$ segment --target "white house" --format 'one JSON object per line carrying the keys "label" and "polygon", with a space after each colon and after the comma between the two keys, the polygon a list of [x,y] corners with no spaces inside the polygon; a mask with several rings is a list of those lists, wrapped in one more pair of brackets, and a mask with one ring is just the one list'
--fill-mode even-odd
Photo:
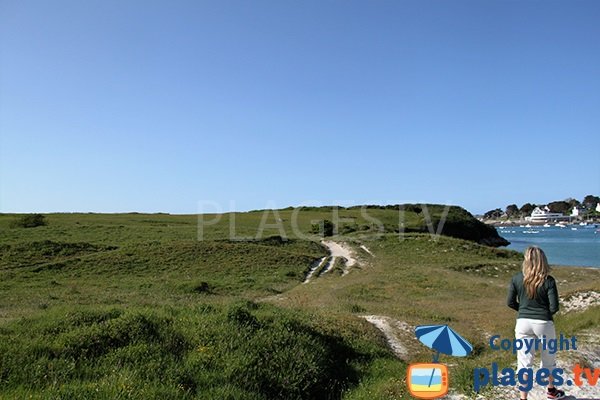
{"label": "white house", "polygon": [[600,203],[597,203],[596,210],[598,212],[600,212]]}
{"label": "white house", "polygon": [[534,222],[546,222],[560,219],[564,219],[565,217],[563,213],[554,213],[550,212],[550,210],[546,205],[542,208],[538,206],[532,212],[530,216],[525,218],[527,221]]}
{"label": "white house", "polygon": [[571,214],[572,217],[576,217],[581,216],[585,209],[582,207],[576,206],[574,207],[573,208]]}

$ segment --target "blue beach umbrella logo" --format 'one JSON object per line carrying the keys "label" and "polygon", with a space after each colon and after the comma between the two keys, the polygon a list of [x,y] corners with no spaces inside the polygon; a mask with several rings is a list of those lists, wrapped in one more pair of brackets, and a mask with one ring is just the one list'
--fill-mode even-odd
{"label": "blue beach umbrella logo", "polygon": [[433,357],[433,362],[438,362],[440,353],[452,356],[461,357],[467,356],[473,349],[472,345],[447,325],[425,325],[421,326],[417,326],[415,329],[416,336],[422,343],[436,352]]}
{"label": "blue beach umbrella logo", "polygon": [[460,357],[467,356],[473,349],[472,345],[447,325],[424,325],[415,327],[416,337],[425,345],[435,351],[433,358],[433,363],[417,363],[409,365],[407,372],[407,385],[410,392],[413,396],[422,399],[436,399],[444,396],[448,393],[449,382],[448,369],[446,365],[438,363],[440,354]]}

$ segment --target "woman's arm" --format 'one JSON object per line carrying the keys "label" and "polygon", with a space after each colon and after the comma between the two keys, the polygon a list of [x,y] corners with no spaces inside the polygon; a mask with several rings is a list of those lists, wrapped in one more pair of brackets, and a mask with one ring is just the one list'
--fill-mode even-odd
{"label": "woman's arm", "polygon": [[517,300],[517,297],[518,293],[513,280],[511,280],[510,285],[509,283],[507,302],[507,306],[517,311],[519,310],[519,304]]}
{"label": "woman's arm", "polygon": [[559,311],[559,301],[558,292],[555,279],[552,277],[548,277],[548,292],[549,310],[552,315]]}

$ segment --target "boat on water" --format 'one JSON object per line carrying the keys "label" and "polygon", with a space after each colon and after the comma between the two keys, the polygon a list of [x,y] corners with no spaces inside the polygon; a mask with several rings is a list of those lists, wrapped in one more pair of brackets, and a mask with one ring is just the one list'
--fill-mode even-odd
{"label": "boat on water", "polygon": [[557,223],[556,222],[555,227],[566,228],[566,225],[563,223]]}
{"label": "boat on water", "polygon": [[547,223],[542,226],[546,228],[551,227],[551,225]]}
{"label": "boat on water", "polygon": [[530,230],[525,230],[521,232],[524,234],[535,234],[539,233],[539,231],[537,230],[528,229]]}

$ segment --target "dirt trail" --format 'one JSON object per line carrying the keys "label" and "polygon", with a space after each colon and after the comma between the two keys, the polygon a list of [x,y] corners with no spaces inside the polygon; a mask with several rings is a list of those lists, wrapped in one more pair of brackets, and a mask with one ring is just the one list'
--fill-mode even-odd
{"label": "dirt trail", "polygon": [[373,257],[375,257],[375,256],[366,246],[361,244],[362,245],[358,246],[366,252]]}
{"label": "dirt trail", "polygon": [[342,258],[345,262],[345,267],[342,273],[342,276],[346,275],[350,270],[351,267],[359,264],[353,255],[353,251],[347,244],[330,241],[326,241],[324,240],[320,242],[329,250],[330,255],[322,258],[313,263],[303,283],[304,284],[308,283],[314,278],[325,274],[331,270],[335,264],[338,258]]}
{"label": "dirt trail", "polygon": [[304,284],[308,283],[316,272],[320,269],[327,260],[328,257],[322,257],[313,263],[303,283]]}
{"label": "dirt trail", "polygon": [[408,359],[409,353],[406,347],[401,342],[396,334],[395,329],[400,329],[404,330],[411,329],[406,323],[389,318],[391,317],[372,315],[364,315],[362,317],[381,331],[385,338],[387,343],[396,356],[401,359],[406,360]]}
{"label": "dirt trail", "polygon": [[327,241],[323,240],[321,243],[326,246],[329,250],[331,254],[331,261],[323,272],[324,273],[328,272],[333,266],[335,262],[338,257],[345,259],[345,263],[346,267],[343,272],[342,276],[347,274],[352,266],[357,265],[357,260],[353,256],[353,252],[350,247],[342,243],[331,241]]}

